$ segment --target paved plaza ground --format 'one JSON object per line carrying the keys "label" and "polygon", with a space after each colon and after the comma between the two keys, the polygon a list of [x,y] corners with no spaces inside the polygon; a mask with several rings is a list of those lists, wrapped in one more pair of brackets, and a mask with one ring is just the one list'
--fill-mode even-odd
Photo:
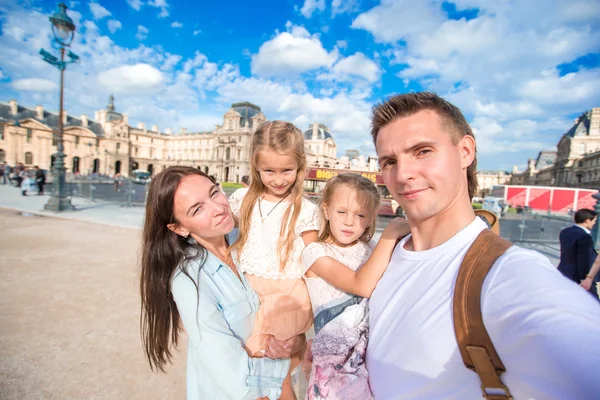
{"label": "paved plaza ground", "polygon": [[139,330],[138,260],[139,230],[116,227],[74,220],[35,216],[24,216],[14,211],[0,209],[0,247],[0,388],[0,399],[20,400],[39,399],[81,400],[152,399],[185,399],[185,336],[180,347],[181,353],[176,353],[173,367],[165,374],[152,373],[142,351]]}

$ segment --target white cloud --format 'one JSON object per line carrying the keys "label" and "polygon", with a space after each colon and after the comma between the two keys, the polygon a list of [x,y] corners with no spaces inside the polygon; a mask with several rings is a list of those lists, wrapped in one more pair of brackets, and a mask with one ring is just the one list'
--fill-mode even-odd
{"label": "white cloud", "polygon": [[304,27],[292,25],[289,21],[286,25],[288,31],[277,34],[274,38],[262,44],[257,54],[252,57],[251,68],[253,74],[269,77],[276,76],[293,76],[308,71],[331,66],[337,58],[337,49],[331,52],[327,52],[323,47],[322,43],[317,35],[311,35]]}
{"label": "white cloud", "polygon": [[412,35],[418,34],[429,33],[437,28],[444,20],[444,15],[436,0],[425,0],[421,1],[403,0],[382,0],[381,4],[357,16],[352,23],[351,27],[357,29],[363,29],[371,33],[378,42],[394,42]]}
{"label": "white cloud", "polygon": [[333,19],[336,15],[358,11],[359,8],[359,4],[358,0],[333,0],[331,5],[332,9],[332,17]]}
{"label": "white cloud", "polygon": [[322,75],[320,79],[334,79],[342,81],[346,81],[355,78],[360,78],[372,83],[379,81],[381,75],[381,71],[378,65],[372,60],[367,57],[361,52],[358,52],[353,55],[339,60],[333,67],[331,73]]}
{"label": "white cloud", "polygon": [[13,82],[12,83],[13,88],[19,90],[41,92],[54,92],[58,90],[58,86],[56,82],[45,79],[37,78],[28,78],[26,79],[20,79]]}
{"label": "white cloud", "polygon": [[193,30],[193,35],[196,36],[201,33],[203,32],[200,30],[195,30],[194,32]]}
{"label": "white cloud", "polygon": [[116,20],[109,20],[107,23],[107,27],[110,32],[114,34],[117,30],[122,28],[122,25],[120,21]]}
{"label": "white cloud", "polygon": [[169,5],[166,0],[149,0],[147,4],[152,7],[158,8],[160,9],[160,13],[158,15],[159,18],[164,18],[170,15],[169,10],[168,12]]}
{"label": "white cloud", "polygon": [[92,3],[89,3],[90,12],[91,12],[95,20],[98,20],[108,16],[112,15],[111,12],[98,3],[94,2],[90,2]]}
{"label": "white cloud", "polygon": [[325,0],[305,0],[304,4],[300,10],[301,14],[306,18],[310,18],[315,11],[324,11],[326,6],[325,4]]}
{"label": "white cloud", "polygon": [[145,27],[141,25],[138,25],[137,34],[136,33],[136,38],[141,41],[146,39],[149,32],[148,28]]}
{"label": "white cloud", "polygon": [[149,65],[141,64],[119,66],[103,72],[98,75],[98,82],[106,88],[115,93],[154,93],[162,87],[164,80],[160,71]]}
{"label": "white cloud", "polygon": [[348,45],[348,42],[345,40],[339,40],[337,41],[336,42],[336,47],[337,47],[341,49],[346,49]]}
{"label": "white cloud", "polygon": [[169,25],[173,28],[182,28],[183,26],[183,24],[179,22],[176,21],[170,24],[172,25]]}
{"label": "white cloud", "polygon": [[127,0],[127,3],[134,9],[138,11],[140,10],[143,3],[141,0]]}

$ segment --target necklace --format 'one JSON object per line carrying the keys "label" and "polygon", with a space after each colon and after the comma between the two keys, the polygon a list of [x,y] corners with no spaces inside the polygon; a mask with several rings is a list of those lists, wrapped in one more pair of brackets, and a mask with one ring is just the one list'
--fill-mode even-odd
{"label": "necklace", "polygon": [[[461,228],[452,236],[445,241],[440,244],[441,245],[445,243],[453,237],[455,236],[471,224],[472,223],[469,223]],[[411,244],[410,248],[407,249],[407,251],[414,251],[414,244],[412,241],[412,236],[411,239]]]}
{"label": "necklace", "polygon": [[267,215],[263,217],[263,215],[261,207],[262,198],[260,196],[259,199],[259,212],[262,222],[264,222],[267,217],[276,209],[279,204],[289,196],[289,192],[287,195],[280,200],[276,204],[267,214]]}

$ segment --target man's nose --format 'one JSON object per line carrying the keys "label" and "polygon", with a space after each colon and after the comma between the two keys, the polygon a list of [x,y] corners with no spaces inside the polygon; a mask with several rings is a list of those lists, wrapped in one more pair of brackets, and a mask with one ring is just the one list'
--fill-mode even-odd
{"label": "man's nose", "polygon": [[414,172],[415,164],[412,160],[408,159],[409,160],[398,160],[395,166],[396,171],[395,172],[395,178],[396,182],[403,183],[408,181],[414,178]]}

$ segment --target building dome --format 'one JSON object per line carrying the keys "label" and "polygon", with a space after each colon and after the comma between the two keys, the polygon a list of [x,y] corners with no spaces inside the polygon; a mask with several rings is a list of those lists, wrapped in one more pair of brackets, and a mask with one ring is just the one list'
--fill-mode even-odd
{"label": "building dome", "polygon": [[330,133],[328,129],[325,125],[319,124],[318,126],[314,126],[310,129],[304,132],[304,136],[306,140],[313,140],[313,130],[316,130],[316,135],[314,139],[314,140],[318,140],[333,139],[333,137]]}

